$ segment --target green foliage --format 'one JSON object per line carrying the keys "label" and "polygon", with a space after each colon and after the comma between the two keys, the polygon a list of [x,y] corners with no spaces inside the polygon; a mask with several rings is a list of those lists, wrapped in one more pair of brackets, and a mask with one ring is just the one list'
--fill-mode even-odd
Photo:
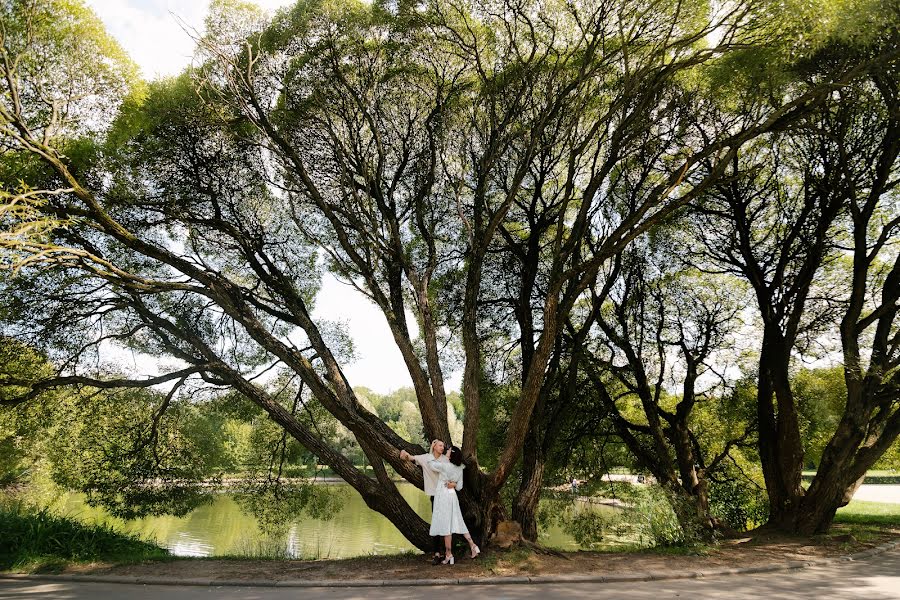
{"label": "green foliage", "polygon": [[104,27],[99,18],[80,0],[40,0],[25,2],[4,0],[0,5],[0,18],[3,22],[3,47],[15,64],[20,89],[19,93],[24,115],[34,133],[46,133],[53,142],[95,133],[106,126],[123,97],[131,87],[138,84],[138,69]]}
{"label": "green foliage", "polygon": [[[0,486],[25,482],[40,453],[41,442],[52,419],[52,405],[65,397],[59,393],[46,393],[33,401],[10,407],[0,407]],[[9,338],[0,337],[0,381],[18,380],[29,381],[36,377],[47,374],[49,370],[45,359],[27,346]],[[21,386],[0,385],[0,399],[14,399],[27,391]]]}
{"label": "green foliage", "polygon": [[802,369],[795,373],[791,383],[797,403],[800,422],[800,428],[805,450],[804,458],[806,468],[814,468],[818,464],[824,449],[835,430],[843,412],[847,395],[843,367],[837,366],[832,368]]}
{"label": "green foliage", "polygon": [[709,488],[709,497],[710,513],[724,522],[737,531],[742,531],[752,529],[764,523],[768,517],[768,501],[764,489],[758,483],[747,481],[745,477],[734,473],[731,477],[712,483]]}
{"label": "green foliage", "polygon": [[[656,547],[681,546],[687,546],[696,545],[698,538],[698,532],[691,529],[688,522],[680,523],[672,504],[685,501],[682,497],[675,495],[659,486],[644,486],[638,495],[639,500],[628,509],[626,518],[634,528],[642,546]],[[684,510],[692,510],[689,506]]]}
{"label": "green foliage", "polygon": [[896,470],[900,469],[900,438],[898,438],[888,449],[882,456],[873,466],[876,469],[888,469],[896,471]]}
{"label": "green foliage", "polygon": [[356,388],[357,397],[366,404],[386,423],[396,432],[405,439],[417,444],[428,445],[429,441],[425,439],[421,419],[414,388],[400,388],[386,395],[377,394],[366,388]]}
{"label": "green foliage", "polygon": [[491,469],[496,463],[505,442],[506,431],[515,405],[519,398],[519,391],[516,386],[495,384],[484,378],[482,381],[480,393],[481,398],[479,407],[480,415],[479,421],[478,450],[479,463],[486,469]]}
{"label": "green foliage", "polygon": [[622,518],[602,512],[588,509],[589,510],[572,511],[564,520],[564,530],[573,537],[582,548],[589,549],[602,543],[611,526],[620,522]]}
{"label": "green foliage", "polygon": [[66,488],[85,491],[89,504],[105,506],[113,515],[128,519],[149,514],[185,514],[209,498],[209,490],[194,483],[213,476],[209,446],[205,439],[188,436],[187,431],[202,429],[196,425],[197,415],[187,403],[175,402],[163,409],[165,401],[160,394],[139,390],[122,390],[77,398],[60,408],[59,423],[67,425],[58,429],[53,443],[47,449],[54,481]]}
{"label": "green foliage", "polygon": [[732,109],[749,110],[754,101],[780,101],[789,94],[800,73],[836,48],[843,58],[882,42],[895,32],[898,14],[896,4],[888,0],[766,0],[747,5],[749,24],[740,35],[750,44],[747,48],[725,53],[702,73],[708,93]]}
{"label": "green foliage", "polygon": [[699,531],[684,530],[673,509],[673,503],[680,500],[658,486],[646,486],[620,482],[605,482],[599,489],[598,497],[614,498],[622,502],[622,509],[574,502],[568,493],[555,494],[543,500],[538,513],[538,521],[541,527],[559,526],[584,549],[624,549],[662,547],[692,547],[699,543]]}
{"label": "green foliage", "polygon": [[138,537],[121,533],[107,525],[85,525],[73,519],[53,514],[47,508],[35,509],[16,501],[0,498],[0,570],[37,570],[70,562],[105,561],[119,563],[136,562],[154,559],[166,559],[169,555],[168,551]]}
{"label": "green foliage", "polygon": [[[826,368],[806,369],[799,369],[792,375],[791,384],[797,402],[800,428],[804,450],[804,466],[808,469],[815,469],[819,463],[823,451],[837,427],[845,408],[847,393],[844,371],[840,365]],[[900,440],[896,440],[872,468],[876,469],[892,469],[900,468]]]}

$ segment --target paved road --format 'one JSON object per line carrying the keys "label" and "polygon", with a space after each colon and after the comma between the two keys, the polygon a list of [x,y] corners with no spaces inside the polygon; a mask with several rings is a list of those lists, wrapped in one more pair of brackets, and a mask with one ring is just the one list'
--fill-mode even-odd
{"label": "paved road", "polygon": [[853,498],[857,500],[861,500],[888,503],[900,503],[900,485],[896,484],[863,484],[856,492]]}
{"label": "paved road", "polygon": [[161,586],[85,583],[0,580],[0,600],[44,599],[49,600],[110,600],[114,599],[143,600],[153,599],[176,600],[406,600],[453,596],[461,598],[489,598],[499,600],[623,599],[746,600],[764,598],[768,600],[823,600],[831,598],[861,600],[900,599],[900,550],[893,550],[865,560],[779,573],[711,577],[702,579],[610,584],[566,584],[471,586],[358,588],[261,588]]}

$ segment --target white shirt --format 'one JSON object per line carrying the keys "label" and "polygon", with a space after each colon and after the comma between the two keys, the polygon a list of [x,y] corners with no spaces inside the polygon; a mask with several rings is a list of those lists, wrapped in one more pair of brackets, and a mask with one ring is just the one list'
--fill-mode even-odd
{"label": "white shirt", "polygon": [[[440,474],[429,467],[429,461],[435,460],[449,463],[448,455],[442,455],[437,460],[431,452],[425,454],[412,456],[413,460],[422,468],[423,477],[424,481],[423,485],[423,489],[426,494],[434,497]],[[461,479],[456,485],[456,490],[461,490],[463,486]]]}

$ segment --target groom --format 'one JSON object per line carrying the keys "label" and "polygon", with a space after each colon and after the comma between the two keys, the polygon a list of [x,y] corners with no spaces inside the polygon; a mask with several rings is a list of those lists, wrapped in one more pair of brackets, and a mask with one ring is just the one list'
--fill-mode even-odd
{"label": "groom", "polygon": [[[450,461],[445,454],[445,445],[443,441],[435,439],[431,444],[431,452],[419,455],[411,455],[405,450],[400,450],[400,458],[406,460],[417,463],[422,468],[423,476],[423,490],[430,498],[433,510],[435,492],[439,475],[428,466],[429,460]],[[440,564],[443,559],[443,538],[439,536],[432,536],[434,555],[432,565]],[[446,484],[449,489],[462,489],[462,481],[458,485],[451,481]]]}

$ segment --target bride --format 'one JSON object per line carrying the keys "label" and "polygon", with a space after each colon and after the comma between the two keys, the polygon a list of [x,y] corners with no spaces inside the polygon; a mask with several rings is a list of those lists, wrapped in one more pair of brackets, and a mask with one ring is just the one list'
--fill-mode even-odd
{"label": "bride", "polygon": [[453,565],[455,561],[451,550],[452,534],[462,534],[469,544],[472,559],[480,554],[480,550],[471,537],[462,516],[456,490],[445,486],[447,482],[461,483],[463,473],[462,454],[461,449],[452,445],[448,456],[449,462],[431,460],[427,463],[431,470],[439,474],[434,500],[432,520],[430,531],[430,536],[443,536],[446,550],[445,558],[442,563]]}

